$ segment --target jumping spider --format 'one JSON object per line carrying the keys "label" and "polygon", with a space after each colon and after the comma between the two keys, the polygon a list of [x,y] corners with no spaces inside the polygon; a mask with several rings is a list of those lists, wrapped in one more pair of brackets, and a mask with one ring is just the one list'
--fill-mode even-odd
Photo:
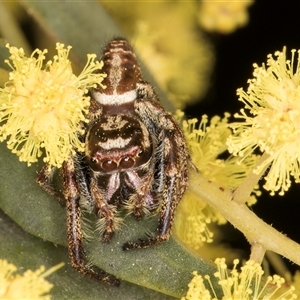
{"label": "jumping spider", "polygon": [[[156,232],[148,238],[134,242],[126,242],[123,246],[123,250],[143,248],[160,243],[169,239],[173,222],[175,210],[187,187],[189,156],[183,134],[171,115],[167,113],[159,103],[156,95],[151,85],[143,80],[134,52],[127,41],[118,37],[109,43],[104,50],[102,57],[104,64],[104,71],[107,75],[104,81],[105,89],[100,86],[90,91],[91,101],[88,117],[89,123],[83,125],[86,133],[80,137],[85,143],[85,152],[76,154],[64,162],[60,171],[63,189],[63,196],[67,211],[67,233],[69,254],[72,266],[79,272],[112,285],[119,285],[119,280],[102,270],[90,267],[86,264],[83,245],[83,235],[81,229],[81,216],[80,199],[84,198],[94,209],[98,218],[104,220],[103,242],[109,242],[115,232],[119,212],[122,207],[130,211],[137,220],[142,219],[146,213],[159,211],[159,220]],[[50,179],[55,169],[45,165],[39,173],[36,182],[49,193],[58,197],[59,193],[51,184]]]}

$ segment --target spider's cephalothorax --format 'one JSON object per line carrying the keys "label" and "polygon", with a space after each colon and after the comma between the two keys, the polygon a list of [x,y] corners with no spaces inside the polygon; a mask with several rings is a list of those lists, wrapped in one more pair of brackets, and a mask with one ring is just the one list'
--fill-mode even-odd
{"label": "spider's cephalothorax", "polygon": [[[123,209],[130,211],[136,219],[141,219],[148,212],[159,212],[159,221],[156,232],[150,237],[134,242],[125,242],[122,249],[127,250],[146,247],[163,242],[169,238],[173,222],[175,210],[187,187],[189,157],[182,132],[171,116],[160,105],[151,85],[143,80],[134,52],[126,40],[117,38],[111,41],[104,50],[102,57],[104,64],[104,71],[107,75],[104,81],[105,89],[100,86],[90,91],[91,97],[91,103],[88,117],[89,123],[85,125],[85,134],[81,137],[85,142],[85,152],[76,154],[63,164],[61,171],[63,182],[63,193],[67,208],[68,244],[72,265],[80,272],[111,284],[118,284],[118,280],[113,276],[101,270],[97,270],[87,266],[84,259],[83,240],[80,223],[81,214],[79,202],[82,197],[93,207],[97,215],[103,222],[104,231],[102,237],[102,242],[109,242],[117,227],[118,213]],[[47,183],[52,172],[46,165],[38,175],[37,182],[49,193],[58,195],[57,191]]]}

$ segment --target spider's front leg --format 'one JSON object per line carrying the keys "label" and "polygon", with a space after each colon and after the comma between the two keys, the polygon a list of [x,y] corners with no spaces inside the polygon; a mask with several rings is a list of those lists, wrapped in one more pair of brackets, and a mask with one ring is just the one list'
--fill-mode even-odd
{"label": "spider's front leg", "polygon": [[153,186],[156,190],[157,196],[162,198],[159,215],[159,223],[156,232],[154,236],[144,240],[140,240],[136,242],[128,242],[123,245],[123,250],[129,250],[139,248],[145,248],[162,242],[168,240],[171,233],[176,208],[184,193],[188,185],[188,167],[190,160],[183,134],[179,127],[170,115],[156,102],[152,101],[143,100],[137,102],[136,109],[139,115],[147,126],[152,135],[156,136],[158,143],[154,153],[154,157],[156,162],[155,166],[155,170],[156,175]]}
{"label": "spider's front leg", "polygon": [[55,169],[57,168],[52,167],[51,169],[48,164],[45,164],[42,168],[37,175],[36,179],[36,183],[46,192],[50,195],[55,197],[62,205],[66,205],[66,201],[64,197],[61,192],[56,189],[51,183],[51,182]]}
{"label": "spider's front leg", "polygon": [[66,200],[67,214],[67,229],[68,245],[69,255],[71,262],[72,266],[79,272],[90,277],[106,283],[110,285],[119,285],[120,282],[115,276],[111,275],[100,269],[95,269],[90,267],[86,265],[83,244],[83,236],[81,228],[81,212],[79,204],[80,196],[79,190],[76,181],[76,177],[75,173],[74,162],[72,158],[67,161],[63,163],[62,169],[63,185],[64,195]]}
{"label": "spider's front leg", "polygon": [[[104,229],[102,237],[102,242],[107,243],[111,240],[115,230],[117,226],[117,221],[115,217],[115,208],[113,205],[109,205],[106,200],[97,183],[97,179],[92,177],[90,186],[91,194],[95,203],[97,216],[98,216],[101,221],[105,221],[103,227]],[[114,177],[113,175],[110,177]]]}

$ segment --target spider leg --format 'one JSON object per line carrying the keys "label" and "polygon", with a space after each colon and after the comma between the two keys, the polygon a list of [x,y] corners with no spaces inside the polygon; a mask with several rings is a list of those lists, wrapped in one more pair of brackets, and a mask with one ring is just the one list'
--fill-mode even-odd
{"label": "spider leg", "polygon": [[152,172],[149,172],[141,178],[136,171],[127,172],[128,180],[128,185],[132,187],[135,191],[135,193],[131,195],[127,205],[126,205],[128,210],[132,212],[134,216],[137,220],[141,220],[147,212],[155,210],[157,208],[157,204],[152,194],[151,189],[152,184],[153,176]]}
{"label": "spider leg", "polygon": [[56,189],[51,183],[51,180],[54,172],[56,168],[52,167],[51,169],[48,164],[45,164],[42,168],[37,175],[36,179],[36,183],[45,191],[50,195],[56,197],[61,204],[63,205],[67,204],[66,203],[65,199],[61,192]]}
{"label": "spider leg", "polygon": [[64,195],[66,200],[67,214],[67,230],[68,246],[69,256],[71,261],[72,267],[81,273],[95,279],[106,283],[110,285],[119,285],[120,282],[115,276],[111,275],[100,269],[95,269],[88,266],[85,261],[85,257],[83,245],[83,236],[81,228],[81,212],[79,204],[80,196],[76,180],[74,165],[74,161],[70,159],[64,163],[62,167],[63,181]]}
{"label": "spider leg", "polygon": [[[115,217],[116,211],[116,207],[113,205],[108,204],[108,202],[103,193],[98,186],[97,181],[94,177],[93,179],[92,177],[90,186],[91,194],[95,203],[97,210],[97,215],[100,219],[104,219],[105,222],[104,227],[104,231],[102,237],[102,242],[108,243],[111,240],[118,223],[116,218]],[[119,178],[112,178],[112,181],[116,181],[117,187]],[[109,195],[108,198],[109,200],[112,195]],[[114,175],[110,176],[114,177]],[[115,186],[113,190],[116,188]]]}
{"label": "spider leg", "polygon": [[[183,135],[178,126],[169,114],[166,115],[163,109],[158,103],[150,101],[140,101],[137,105],[137,109],[144,122],[148,123],[148,128],[152,130],[152,133],[156,135],[159,143],[155,154],[157,171],[158,175],[155,180],[155,187],[158,193],[158,197],[161,196],[162,200],[157,230],[154,236],[147,239],[134,242],[128,242],[123,245],[123,250],[129,250],[139,248],[145,248],[162,242],[168,240],[171,233],[176,208],[184,193],[188,184],[188,172],[189,156]],[[154,124],[159,124],[158,126]]]}

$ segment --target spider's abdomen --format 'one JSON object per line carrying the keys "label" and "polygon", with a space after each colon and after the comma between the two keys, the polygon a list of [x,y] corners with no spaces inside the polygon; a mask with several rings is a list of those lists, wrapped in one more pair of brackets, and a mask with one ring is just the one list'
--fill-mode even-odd
{"label": "spider's abdomen", "polygon": [[92,170],[104,174],[138,167],[148,162],[152,154],[152,142],[148,131],[144,124],[136,117],[132,115],[107,115],[96,121],[89,130],[86,139],[86,154],[88,162]]}

